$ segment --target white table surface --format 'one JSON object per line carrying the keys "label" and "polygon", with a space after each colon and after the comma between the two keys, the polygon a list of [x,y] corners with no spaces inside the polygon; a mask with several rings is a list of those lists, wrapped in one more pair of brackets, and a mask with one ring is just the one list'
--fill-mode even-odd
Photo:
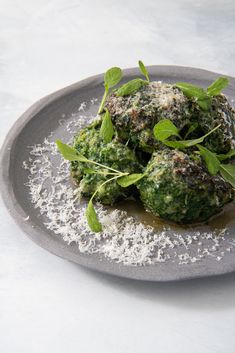
{"label": "white table surface", "polygon": [[[51,255],[31,242],[12,220],[1,202],[0,211],[0,353],[70,353],[74,352],[89,353],[93,352],[126,353],[166,352],[215,353],[233,352],[235,348],[235,275],[178,283],[160,284],[135,282],[95,273]],[[135,66],[140,57],[146,64],[172,64],[199,67],[235,76],[235,2],[227,0],[196,1],[130,0],[0,0],[0,143],[15,121],[33,102],[51,92],[88,76],[101,72],[114,65],[125,67]]]}

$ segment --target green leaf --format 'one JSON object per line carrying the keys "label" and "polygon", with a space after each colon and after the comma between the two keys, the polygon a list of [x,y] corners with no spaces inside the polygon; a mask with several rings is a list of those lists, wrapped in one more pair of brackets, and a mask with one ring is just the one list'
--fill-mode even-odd
{"label": "green leaf", "polygon": [[117,96],[125,96],[130,94],[141,88],[143,86],[148,84],[148,82],[143,80],[139,78],[137,78],[128,82],[119,88],[116,92]]}
{"label": "green leaf", "polygon": [[100,135],[104,142],[107,143],[111,142],[114,134],[114,130],[110,114],[108,110],[107,109],[103,117],[102,124],[100,130]]}
{"label": "green leaf", "polygon": [[196,140],[189,140],[175,141],[171,141],[165,140],[163,141],[162,141],[166,146],[171,147],[175,149],[184,149],[195,145],[201,142],[202,141]]}
{"label": "green leaf", "polygon": [[217,155],[217,158],[221,161],[231,158],[234,156],[235,156],[235,149],[231,149],[227,154],[221,154]]}
{"label": "green leaf", "polygon": [[95,174],[107,176],[108,175],[114,175],[114,173],[110,173],[107,169],[99,170],[99,169],[83,168],[83,172],[87,174]]}
{"label": "green leaf", "polygon": [[92,200],[90,200],[87,207],[86,212],[86,216],[88,224],[90,228],[93,232],[101,232],[102,230],[102,226],[98,219],[98,218],[93,205]]}
{"label": "green leaf", "polygon": [[117,183],[122,187],[127,187],[131,185],[136,183],[137,182],[145,176],[145,174],[139,173],[140,174],[136,173],[138,174],[131,174],[126,176],[120,177],[121,178],[117,179]]}
{"label": "green leaf", "polygon": [[185,95],[189,98],[194,98],[198,101],[197,102],[201,109],[206,110],[208,110],[211,106],[211,97],[218,95],[228,84],[228,79],[224,77],[220,77],[209,86],[206,92],[203,88],[187,83],[180,82],[175,84],[175,86],[182,90]]}
{"label": "green leaf", "polygon": [[149,74],[147,69],[143,62],[142,62],[140,59],[138,63],[139,67],[139,68],[141,72],[146,78],[148,82],[150,81],[149,78]]}
{"label": "green leaf", "polygon": [[83,168],[83,172],[87,174],[99,174],[99,171],[94,170],[90,168]]}
{"label": "green leaf", "polygon": [[197,129],[199,125],[198,123],[192,123],[192,126],[191,124],[187,132],[184,137],[184,138],[188,137],[191,133]]}
{"label": "green leaf", "polygon": [[218,95],[224,88],[228,85],[229,81],[228,79],[224,77],[220,77],[210,85],[207,89],[207,94],[211,97]]}
{"label": "green leaf", "polygon": [[154,135],[157,140],[162,141],[166,140],[168,138],[173,135],[176,136],[180,137],[178,128],[173,124],[171,120],[167,119],[162,119],[164,120],[160,120],[154,127],[153,132],[154,130]]}
{"label": "green leaf", "polygon": [[229,164],[221,164],[220,168],[220,172],[223,178],[235,188],[235,165]]}
{"label": "green leaf", "polygon": [[197,99],[197,103],[200,107],[202,110],[206,111],[210,109],[211,105],[211,98],[209,97],[207,97],[203,99]]}
{"label": "green leaf", "polygon": [[201,100],[203,100],[207,98],[207,94],[204,89],[195,85],[187,83],[181,82],[179,82],[174,85],[179,88],[188,98],[195,98]]}
{"label": "green leaf", "polygon": [[163,143],[169,147],[175,148],[178,149],[183,149],[194,146],[195,145],[199,144],[203,142],[205,138],[211,134],[221,126],[219,125],[212,130],[203,136],[199,138],[190,140],[174,141],[168,141],[166,140],[162,141]]}
{"label": "green leaf", "polygon": [[110,88],[113,87],[119,83],[122,77],[122,70],[118,67],[113,67],[106,71],[106,72],[104,76],[104,81],[105,91],[102,98],[98,112],[98,114],[101,114],[103,112],[106,99]]}
{"label": "green leaf", "polygon": [[89,162],[89,160],[85,157],[78,153],[76,149],[71,147],[59,140],[56,141],[57,147],[58,149],[64,158],[65,159],[70,161],[74,161]]}
{"label": "green leaf", "polygon": [[104,82],[106,90],[107,90],[112,87],[118,84],[120,81],[122,77],[122,70],[118,67],[113,67],[106,71],[106,72],[104,76]]}
{"label": "green leaf", "polygon": [[216,175],[220,169],[220,163],[216,156],[217,155],[206,148],[200,145],[197,145],[198,148],[200,152],[200,154],[204,160],[207,166],[208,170],[211,175]]}

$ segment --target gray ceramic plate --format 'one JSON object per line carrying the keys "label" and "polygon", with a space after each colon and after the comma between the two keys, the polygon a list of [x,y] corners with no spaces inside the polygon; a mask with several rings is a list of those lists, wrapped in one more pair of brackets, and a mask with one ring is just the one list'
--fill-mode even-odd
{"label": "gray ceramic plate", "polygon": [[[1,149],[1,165],[0,182],[2,195],[7,208],[17,223],[34,242],[54,254],[92,269],[119,276],[141,280],[158,281],[167,281],[223,274],[235,271],[235,251],[226,252],[221,262],[207,257],[198,262],[183,266],[170,261],[142,267],[126,266],[112,262],[97,255],[80,254],[76,245],[68,245],[58,236],[47,230],[38,214],[38,211],[33,208],[28,195],[28,188],[24,185],[27,181],[27,173],[22,167],[22,162],[28,158],[29,151],[27,147],[43,141],[50,131],[54,131],[57,136],[64,135],[58,120],[60,116],[70,116],[79,106],[84,101],[89,101],[96,96],[99,100],[103,93],[103,75],[97,75],[60,90],[38,101],[19,118],[11,129]],[[153,66],[149,68],[152,80],[160,80],[167,82],[186,81],[206,87],[220,75],[199,69],[171,66]],[[205,230],[211,227],[226,226],[230,232],[229,240],[233,240],[235,229],[235,224],[232,210],[218,217],[214,225],[204,225]],[[232,98],[235,91],[235,78],[229,78],[230,83],[225,92],[228,97]],[[124,70],[124,75],[127,80],[139,75],[138,68]],[[225,241],[221,246],[221,251],[228,245]],[[29,221],[25,222],[24,218],[29,215]],[[195,231],[191,228],[190,232]],[[93,110],[97,108],[98,104]]]}

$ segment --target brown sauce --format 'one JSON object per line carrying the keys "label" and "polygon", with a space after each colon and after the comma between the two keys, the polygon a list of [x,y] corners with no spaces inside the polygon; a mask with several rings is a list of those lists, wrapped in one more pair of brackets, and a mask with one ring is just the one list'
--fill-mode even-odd
{"label": "brown sauce", "polygon": [[181,225],[168,221],[164,220],[159,217],[155,216],[149,212],[145,211],[144,207],[139,200],[126,200],[117,204],[115,208],[121,210],[126,211],[128,215],[133,217],[140,222],[146,225],[151,226],[157,231],[161,231],[165,227],[170,227],[174,231],[186,230],[187,229],[193,230],[193,228],[197,228],[205,226],[209,227],[211,230],[216,229],[221,229],[226,228],[230,226],[234,223],[235,225],[235,201],[225,206],[223,210],[218,214],[214,216],[209,220],[207,222],[187,225]]}

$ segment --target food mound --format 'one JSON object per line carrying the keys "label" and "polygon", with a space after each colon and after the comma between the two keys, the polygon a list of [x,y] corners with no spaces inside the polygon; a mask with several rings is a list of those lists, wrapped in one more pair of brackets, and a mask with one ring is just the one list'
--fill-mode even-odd
{"label": "food mound", "polygon": [[119,97],[114,93],[107,99],[106,106],[112,116],[112,120],[117,130],[119,138],[124,143],[129,140],[134,148],[138,147],[140,149],[151,153],[160,147],[159,142],[154,139],[153,132],[153,128],[156,123],[163,119],[168,119],[172,121],[179,130],[183,131],[194,124],[198,124],[190,138],[194,138],[205,134],[221,123],[221,125],[218,130],[205,141],[205,147],[216,153],[227,153],[234,145],[235,132],[234,129],[234,111],[225,96],[221,94],[212,98],[212,105],[209,111],[202,111],[196,102],[187,98],[180,89],[172,85],[159,82],[152,82],[148,85],[143,87],[129,96]]}
{"label": "food mound", "polygon": [[[96,121],[82,130],[74,137],[74,146],[78,152],[90,160],[92,160],[123,172],[132,173],[143,170],[133,150],[119,142],[117,138],[106,144],[99,135],[99,131],[101,123],[100,121]],[[89,197],[97,190],[98,190],[95,198],[103,204],[112,205],[117,201],[131,195],[131,190],[134,187],[126,188],[122,188],[115,179],[106,184],[101,186],[106,180],[108,175],[106,169],[102,170],[98,165],[90,169],[90,163],[81,163],[74,161],[71,164],[71,174],[78,185],[82,196]]]}
{"label": "food mound", "polygon": [[93,199],[107,205],[112,205],[119,200],[126,199],[131,196],[140,199],[146,209],[155,215],[179,223],[191,223],[205,221],[220,211],[223,206],[234,199],[235,177],[235,167],[232,163],[232,159],[235,154],[235,112],[225,95],[220,92],[228,83],[226,78],[218,78],[207,90],[187,83],[172,84],[159,82],[150,82],[146,67],[140,62],[140,69],[147,80],[138,78],[130,81],[120,87],[109,92],[121,79],[120,68],[111,68],[105,75],[105,93],[99,111],[98,119],[77,133],[73,140],[73,149],[59,141],[58,146],[63,156],[71,161],[71,173],[81,195],[90,198],[87,211],[88,223],[93,231],[101,231],[102,227],[98,220],[92,203]]}
{"label": "food mound", "polygon": [[140,181],[137,186],[139,190],[141,199],[146,208],[154,214],[161,216],[163,218],[182,223],[186,223],[194,221],[204,221],[213,215],[220,211],[221,207],[233,199],[232,187],[219,175],[210,175],[200,157],[196,153],[187,154],[181,151],[165,149],[161,151],[154,152],[149,163],[149,172],[148,176]]}

